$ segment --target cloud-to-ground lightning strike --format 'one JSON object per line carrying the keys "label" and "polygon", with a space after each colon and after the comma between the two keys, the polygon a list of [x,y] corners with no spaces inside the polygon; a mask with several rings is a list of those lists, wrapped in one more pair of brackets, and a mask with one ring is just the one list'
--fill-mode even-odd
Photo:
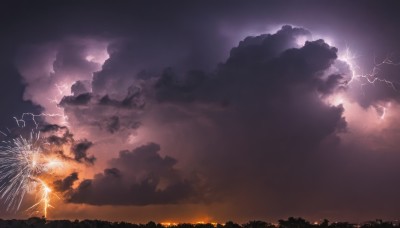
{"label": "cloud-to-ground lightning strike", "polygon": [[50,199],[52,190],[44,181],[38,178],[37,177],[37,181],[39,184],[39,189],[40,198],[37,203],[36,203],[26,210],[28,211],[37,207],[41,204],[43,205],[43,213],[44,217],[47,217],[47,214],[48,208],[53,207],[50,203]]}

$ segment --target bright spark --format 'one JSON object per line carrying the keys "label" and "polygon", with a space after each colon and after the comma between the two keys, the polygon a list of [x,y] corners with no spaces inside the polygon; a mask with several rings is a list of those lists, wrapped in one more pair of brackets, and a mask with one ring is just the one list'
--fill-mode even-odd
{"label": "bright spark", "polygon": [[0,149],[0,197],[7,205],[7,210],[14,209],[18,210],[30,183],[30,177],[37,174],[40,170],[40,166],[37,164],[36,159],[41,150],[37,145],[39,140],[39,134],[30,133],[30,138],[26,139],[21,136],[10,141],[5,141],[1,142]]}
{"label": "bright spark", "polygon": [[34,208],[39,205],[43,205],[43,213],[46,218],[47,216],[48,208],[51,207],[50,202],[50,197],[51,189],[44,180],[40,179],[40,176],[50,172],[57,167],[62,167],[63,163],[62,161],[54,158],[50,159],[44,151],[43,145],[45,145],[44,140],[40,137],[40,133],[36,133],[32,130],[28,138],[26,138],[21,135],[16,138],[9,140],[5,140],[0,143],[0,197],[6,205],[6,210],[19,210],[20,207],[26,193],[35,192],[40,192],[40,198],[33,206],[28,209]]}

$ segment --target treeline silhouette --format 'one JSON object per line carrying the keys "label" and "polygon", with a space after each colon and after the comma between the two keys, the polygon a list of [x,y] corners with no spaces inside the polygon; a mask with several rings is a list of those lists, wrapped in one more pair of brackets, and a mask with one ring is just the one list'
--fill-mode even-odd
{"label": "treeline silhouette", "polygon": [[0,228],[77,228],[152,228],[387,228],[400,227],[398,222],[378,220],[367,222],[360,224],[356,224],[345,222],[333,222],[331,223],[326,219],[317,223],[311,223],[302,218],[297,218],[291,217],[286,220],[279,220],[279,223],[274,224],[262,221],[253,221],[243,224],[238,224],[231,221],[227,222],[224,224],[210,224],[212,223],[204,224],[192,224],[186,223],[167,225],[153,222],[149,222],[146,224],[135,224],[124,222],[112,222],[97,220],[77,220],[73,221],[67,220],[47,220],[44,218],[33,217],[26,220],[4,220],[0,219]]}

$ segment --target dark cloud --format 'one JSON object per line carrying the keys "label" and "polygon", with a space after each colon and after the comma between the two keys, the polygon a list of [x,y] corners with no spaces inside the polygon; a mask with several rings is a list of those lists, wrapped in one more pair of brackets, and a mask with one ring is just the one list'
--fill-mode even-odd
{"label": "dark cloud", "polygon": [[104,96],[98,101],[100,105],[116,107],[117,108],[133,108],[140,109],[144,108],[145,104],[145,103],[143,95],[142,90],[140,87],[136,86],[130,86],[126,95],[122,100],[118,100],[110,98],[109,94]]}
{"label": "dark cloud", "polygon": [[119,117],[117,116],[112,116],[109,120],[107,124],[107,130],[111,133],[113,133],[119,130],[120,128],[120,124]]}
{"label": "dark cloud", "polygon": [[[54,124],[48,124],[42,126],[40,130],[42,133],[45,140],[50,143],[50,147],[55,147],[48,149],[53,153],[57,154],[63,159],[69,160],[73,160],[77,162],[84,162],[89,164],[93,164],[96,159],[93,155],[88,157],[88,151],[94,144],[86,139],[80,140],[75,140],[74,136],[66,126],[61,126]],[[62,146],[66,146],[70,148],[70,151],[66,151]],[[71,153],[71,155],[68,154]]]}
{"label": "dark cloud", "polygon": [[92,156],[88,157],[87,153],[88,149],[92,147],[93,143],[85,139],[84,140],[74,143],[73,147],[72,145],[71,152],[73,153],[74,157],[75,160],[79,162],[86,162],[90,164],[93,164],[96,159],[94,156]]}
{"label": "dark cloud", "polygon": [[41,127],[40,131],[45,133],[50,132],[55,132],[61,130],[67,130],[69,129],[65,126],[60,126],[56,124],[48,124],[41,126]]}
{"label": "dark cloud", "polygon": [[284,51],[291,48],[296,47],[296,39],[303,36],[307,37],[311,37],[311,33],[303,28],[294,28],[288,25],[281,28],[277,33],[273,34],[266,34],[258,36],[252,37],[247,37],[239,43],[238,47],[231,49],[229,58],[226,64],[233,66],[239,64],[242,66],[247,66],[255,64],[259,64],[264,61],[268,61],[271,57],[275,57],[280,54]]}
{"label": "dark cloud", "polygon": [[[72,106],[82,106],[86,108],[95,109],[95,105],[110,106],[116,108],[126,108],[143,109],[145,105],[145,99],[143,95],[142,89],[138,86],[133,86],[133,85],[128,88],[125,96],[121,100],[111,98],[108,94],[101,97],[96,94],[90,93],[78,93],[78,95],[64,96],[58,105],[66,109],[69,106],[72,110],[74,107]],[[72,85],[75,86],[76,84]]]}
{"label": "dark cloud", "polygon": [[[273,35],[264,35],[256,37],[249,37],[240,43],[238,47],[232,49],[230,58],[218,67],[218,73],[205,81],[201,75],[201,80],[191,80],[195,86],[190,86],[185,82],[181,85],[177,85],[170,71],[166,71],[156,84],[157,95],[159,101],[167,102],[188,101],[223,103],[227,99],[232,107],[225,111],[230,112],[238,112],[233,122],[243,123],[238,125],[242,127],[255,126],[259,131],[252,130],[254,135],[269,135],[269,137],[283,137],[290,141],[299,139],[299,143],[312,142],[316,145],[325,137],[345,127],[345,122],[342,116],[343,108],[339,106],[335,107],[324,103],[317,94],[326,95],[333,94],[339,87],[343,86],[342,76],[331,75],[324,79],[324,72],[333,64],[337,57],[337,49],[328,45],[322,40],[306,43],[304,47],[298,49],[292,48],[298,35],[309,34],[306,30],[285,26],[277,33]],[[302,133],[302,129],[308,129],[307,137]],[[307,149],[300,147],[296,148],[302,151]]]}
{"label": "dark cloud", "polygon": [[128,107],[143,108],[145,104],[144,102],[144,98],[142,96],[142,89],[139,87],[136,86],[132,86],[128,88],[128,92],[126,97],[123,99],[122,104],[124,107]]}
{"label": "dark cloud", "polygon": [[89,93],[82,93],[84,94],[79,94],[79,95],[75,97],[76,96],[64,96],[59,105],[63,107],[64,107],[68,105],[87,105],[90,101],[92,97],[93,96]]}
{"label": "dark cloud", "polygon": [[98,63],[92,62],[87,60],[86,58],[90,49],[90,47],[87,42],[83,38],[83,40],[76,39],[72,39],[63,43],[62,45],[58,45],[57,52],[53,64],[53,69],[56,74],[63,75],[69,75],[73,77],[83,73],[88,75],[86,76],[90,76],[92,72],[98,68]]}
{"label": "dark cloud", "polygon": [[79,94],[89,93],[88,88],[90,88],[90,81],[76,81],[71,87],[71,93],[76,96],[81,95]]}
{"label": "dark cloud", "polygon": [[[318,156],[323,146],[336,147],[340,142],[338,134],[347,129],[343,106],[333,106],[323,99],[345,89],[347,74],[329,74],[330,70],[337,62],[337,49],[328,45],[322,40],[307,42],[301,47],[296,46],[297,35],[310,34],[305,30],[286,26],[274,35],[264,35],[247,38],[231,51],[231,55],[226,62],[219,65],[216,71],[205,76],[203,72],[200,80],[193,80],[191,85],[184,76],[182,80],[170,70],[166,70],[155,84],[156,100],[160,105],[158,121],[177,131],[182,130],[177,124],[184,125],[200,134],[188,131],[183,140],[192,140],[194,154],[187,156],[193,156],[196,161],[203,161],[197,167],[206,167],[207,179],[213,186],[213,194],[220,195],[223,200],[233,200],[226,195],[232,194],[236,202],[246,202],[250,208],[261,197],[278,211],[285,205],[297,204],[301,206],[291,208],[289,212],[294,213],[306,210],[302,205],[301,195],[285,199],[287,194],[294,194],[291,190],[303,186],[301,192],[308,197],[319,193],[312,189],[318,189],[319,182],[312,183],[312,178],[319,169],[318,165],[312,164],[322,162]],[[196,124],[194,119],[205,118],[212,127]],[[258,189],[250,190],[245,186],[257,186]],[[244,192],[248,196],[237,196]]]}
{"label": "dark cloud", "polygon": [[[120,153],[118,158],[110,161],[109,167],[91,179],[82,180],[77,188],[71,189],[62,179],[56,184],[67,190],[68,202],[96,205],[137,205],[195,203],[218,200],[224,202],[232,201],[250,206],[262,193],[266,204],[273,205],[278,214],[282,208],[293,203],[301,205],[303,197],[321,196],[317,191],[323,181],[311,182],[320,168],[318,164],[326,164],[318,154],[323,146],[337,147],[339,140],[338,133],[345,131],[348,126],[343,116],[344,108],[327,103],[324,99],[337,92],[346,90],[348,75],[348,65],[338,66],[337,49],[320,40],[306,42],[304,46],[298,46],[297,39],[302,36],[310,36],[310,32],[304,29],[285,26],[275,34],[248,37],[231,50],[229,58],[218,65],[214,71],[191,70],[186,73],[167,67],[160,76],[154,74],[144,77],[137,75],[137,69],[130,65],[133,59],[126,53],[119,53],[125,56],[120,58],[118,52],[127,52],[124,48],[107,49],[110,56],[100,72],[96,73],[91,84],[75,82],[70,90],[74,95],[65,96],[59,104],[74,126],[102,129],[104,133],[127,137],[143,123],[144,127],[155,123],[159,130],[183,134],[179,139],[181,145],[191,144],[192,150],[180,155],[180,159],[188,158],[191,167],[181,171],[175,168],[176,160],[168,156],[162,158],[158,152],[160,148],[158,144],[151,144]],[[86,154],[92,145],[90,141],[72,142],[72,158],[79,162],[93,163],[94,159]],[[192,169],[202,171],[202,177],[186,176]],[[301,206],[291,208],[290,212],[309,211]],[[302,194],[290,192],[300,185]],[[169,142],[160,136],[159,140],[173,148]],[[337,72],[331,72],[334,67],[345,70]],[[206,125],[195,123],[200,119],[205,121]],[[94,130],[91,137],[97,137],[98,131]],[[190,130],[185,134],[179,133],[185,128]],[[257,185],[257,190],[245,187]],[[278,170],[284,170],[281,174],[274,176]],[[252,197],[243,196],[241,192],[245,192]],[[320,203],[311,199],[313,205]],[[294,196],[284,198],[287,193]],[[59,141],[65,137],[57,136]]]}
{"label": "dark cloud", "polygon": [[[181,77],[171,69],[166,69],[157,80],[149,79],[144,82],[144,89],[140,92],[152,106],[157,105],[155,119],[163,124],[178,123],[204,133],[207,142],[212,137],[219,139],[205,149],[203,141],[194,141],[194,147],[197,153],[187,155],[205,163],[207,168],[195,166],[206,173],[204,181],[212,186],[212,190],[200,193],[217,198],[226,198],[222,192],[245,189],[234,183],[258,184],[259,188],[267,191],[271,197],[281,193],[283,188],[311,181],[306,177],[316,169],[306,159],[317,152],[326,140],[330,146],[336,146],[339,141],[337,134],[346,130],[346,122],[343,116],[343,106],[333,106],[324,101],[324,97],[331,95],[345,86],[344,75],[327,73],[337,60],[337,49],[320,40],[305,43],[304,47],[298,47],[296,41],[298,36],[309,35],[307,30],[285,26],[274,35],[264,35],[247,38],[231,51],[231,56],[212,73],[191,71]],[[198,185],[190,180],[182,179],[175,168],[176,160],[169,157],[162,158],[158,153],[161,147],[157,144],[149,144],[130,151],[121,151],[118,158],[110,161],[110,168],[97,175],[91,180],[84,180],[71,195],[70,202],[100,205],[137,205],[179,203],[197,197],[194,187]],[[268,174],[259,176],[259,173],[270,172],[281,168],[290,170],[303,169],[305,164],[310,165],[310,169],[305,171],[296,179],[291,172],[274,177]],[[117,116],[111,116],[107,125],[108,131],[112,133],[123,125]],[[200,117],[206,118],[213,127],[197,126],[192,120]],[[194,137],[190,132],[181,139],[185,140]],[[113,191],[111,187],[119,190],[118,194],[109,194]],[[240,175],[233,175],[238,168],[242,171]],[[289,204],[285,200],[279,197],[284,206]],[[274,186],[264,185],[267,181],[274,183]],[[110,98],[100,103],[110,104]],[[171,124],[171,130],[180,130]],[[230,105],[221,105],[228,101]]]}
{"label": "dark cloud", "polygon": [[127,90],[125,94],[121,97],[113,98],[113,95],[100,96],[99,94],[89,93],[85,93],[77,95],[64,96],[59,104],[59,106],[63,108],[65,113],[68,115],[69,119],[83,126],[90,126],[98,129],[105,130],[110,133],[132,129],[137,129],[140,125],[140,121],[139,117],[146,104],[144,93],[141,88],[142,87],[132,85]]}
{"label": "dark cloud", "polygon": [[339,88],[337,87],[341,87],[344,89],[346,88],[347,84],[344,80],[344,78],[342,75],[338,74],[332,74],[328,76],[328,78],[324,81],[319,81],[318,91],[323,94],[328,94],[326,95],[332,94]]}
{"label": "dark cloud", "polygon": [[[399,103],[400,100],[399,91],[400,86],[399,85],[398,79],[392,80],[386,77],[378,76],[373,77],[361,78],[356,79],[352,84],[352,88],[351,95],[355,102],[359,103],[362,107],[367,108],[372,106],[372,107],[383,102],[388,102],[393,101]],[[398,75],[397,69],[393,71]]]}
{"label": "dark cloud", "polygon": [[208,79],[204,72],[198,71],[191,71],[186,74],[183,79],[179,80],[179,77],[175,74],[171,68],[169,68],[164,70],[163,74],[161,76],[155,84],[156,91],[156,98],[159,102],[170,101],[192,102],[196,99],[195,94],[196,92],[203,84]]}
{"label": "dark cloud", "polygon": [[257,90],[263,90],[259,87],[265,88],[263,92],[267,95],[280,92],[285,93],[284,89],[296,84],[308,84],[311,86],[319,86],[318,92],[327,94],[331,94],[339,87],[345,84],[342,75],[331,75],[327,79],[323,78],[323,72],[333,64],[337,57],[337,49],[326,44],[322,40],[311,42],[307,42],[305,46],[299,49],[295,49],[296,45],[296,39],[300,36],[311,36],[309,31],[299,28],[293,28],[289,26],[285,26],[274,35],[263,35],[255,37],[248,37],[244,40],[240,42],[239,46],[232,49],[231,54],[226,63],[218,65],[217,74],[211,74],[207,77],[205,73],[195,71],[189,72],[181,79],[170,69],[166,69],[155,85],[157,100],[163,102],[206,100],[211,101],[219,98],[221,102],[232,99],[231,96],[235,96],[234,91],[240,92],[248,87],[255,85]]}
{"label": "dark cloud", "polygon": [[54,144],[58,146],[61,146],[65,144],[71,144],[74,140],[73,135],[66,126],[60,126],[56,124],[46,124],[41,128],[41,132],[46,133],[47,133],[46,139],[49,143]]}
{"label": "dark cloud", "polygon": [[135,130],[139,128],[141,125],[141,123],[139,122],[133,122],[129,123],[124,126],[121,126],[120,118],[117,116],[112,116],[107,120],[106,121],[106,125],[105,127],[108,132],[112,134],[117,132],[123,127],[127,129]]}
{"label": "dark cloud", "polygon": [[85,203],[95,205],[137,205],[160,204],[174,204],[195,199],[197,196],[194,188],[195,186],[191,180],[183,178],[178,170],[174,168],[177,161],[169,156],[163,157],[159,155],[160,146],[158,144],[150,143],[149,144],[139,147],[131,151],[121,151],[119,157],[110,161],[110,168],[105,169],[103,173],[95,175],[94,179],[86,180],[82,181],[77,189],[73,190],[68,201],[76,203]]}
{"label": "dark cloud", "polygon": [[53,182],[54,188],[56,191],[60,192],[64,192],[72,190],[72,187],[74,183],[75,182],[79,179],[78,177],[78,173],[74,172],[75,173],[72,173],[68,176],[61,180],[57,180]]}

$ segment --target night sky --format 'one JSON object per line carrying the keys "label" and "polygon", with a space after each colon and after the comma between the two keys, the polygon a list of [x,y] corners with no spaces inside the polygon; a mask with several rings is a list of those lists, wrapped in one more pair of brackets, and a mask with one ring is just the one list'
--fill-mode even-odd
{"label": "night sky", "polygon": [[[52,187],[61,198],[54,200],[49,219],[98,219],[115,221],[146,222],[150,220],[161,222],[224,222],[230,220],[241,222],[257,219],[272,221],[298,215],[312,221],[326,218],[330,220],[364,221],[378,218],[394,220],[400,218],[400,17],[400,3],[392,1],[1,1],[0,9],[0,129],[13,128],[25,112],[37,115],[40,131],[60,147],[68,143],[73,166],[52,181]],[[1,218],[26,218],[25,209],[35,196],[29,195],[18,212],[0,210]]]}

